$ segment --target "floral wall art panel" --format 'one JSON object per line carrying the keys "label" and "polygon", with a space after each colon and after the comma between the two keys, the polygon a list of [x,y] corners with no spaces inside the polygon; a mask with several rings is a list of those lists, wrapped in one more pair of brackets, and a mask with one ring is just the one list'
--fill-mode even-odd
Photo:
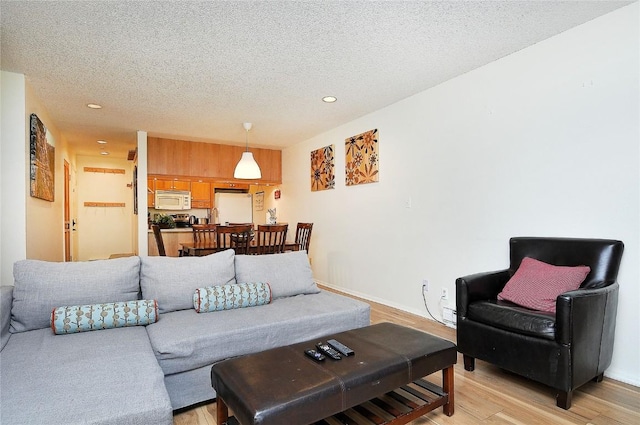
{"label": "floral wall art panel", "polygon": [[334,144],[315,150],[311,152],[311,191],[318,191],[336,188],[335,187],[335,181]]}
{"label": "floral wall art panel", "polygon": [[31,114],[30,119],[30,196],[52,202],[54,201],[55,181],[55,148],[47,141],[47,131],[45,126],[36,114]]}
{"label": "floral wall art panel", "polygon": [[374,129],[349,138],[345,140],[345,182],[347,186],[369,183],[378,182],[379,176],[378,136],[378,130]]}

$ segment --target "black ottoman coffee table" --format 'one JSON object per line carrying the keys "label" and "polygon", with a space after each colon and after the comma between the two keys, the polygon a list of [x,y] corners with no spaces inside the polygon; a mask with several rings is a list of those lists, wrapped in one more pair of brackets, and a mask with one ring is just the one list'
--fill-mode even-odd
{"label": "black ottoman coffee table", "polygon": [[[327,336],[322,338],[223,361],[212,366],[212,385],[217,393],[217,425],[240,423],[242,425],[282,425],[327,424],[322,420],[333,416],[345,423],[404,424],[441,406],[447,416],[454,414],[454,365],[458,359],[454,343],[420,331],[389,323],[382,323]],[[352,349],[356,354],[337,360],[328,358],[318,363],[303,352],[328,339],[335,339]],[[442,387],[421,378],[442,370]],[[234,417],[228,418],[230,408]],[[344,422],[346,416],[352,422]]]}

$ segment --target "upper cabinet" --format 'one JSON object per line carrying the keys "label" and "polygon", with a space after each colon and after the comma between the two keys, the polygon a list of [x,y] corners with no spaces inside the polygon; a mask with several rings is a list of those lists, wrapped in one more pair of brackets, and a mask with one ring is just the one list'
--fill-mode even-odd
{"label": "upper cabinet", "polygon": [[191,181],[191,196],[192,208],[212,208],[211,202],[212,196],[211,183],[200,180],[196,181]]}
{"label": "upper cabinet", "polygon": [[245,149],[240,146],[236,146],[197,142],[192,142],[169,139],[148,137],[148,174],[199,177],[220,181],[248,183],[271,183],[278,184],[282,182],[281,163],[281,150],[250,148],[262,172],[262,178],[257,180],[240,180],[232,178],[235,167]]}
{"label": "upper cabinet", "polygon": [[154,207],[155,205],[155,182],[153,178],[147,178],[147,203],[148,207]]}
{"label": "upper cabinet", "polygon": [[148,174],[175,175],[190,175],[183,172],[189,168],[191,160],[190,142],[167,139],[148,137]]}
{"label": "upper cabinet", "polygon": [[191,184],[190,180],[179,179],[177,178],[171,179],[155,178],[155,190],[168,190],[191,191]]}

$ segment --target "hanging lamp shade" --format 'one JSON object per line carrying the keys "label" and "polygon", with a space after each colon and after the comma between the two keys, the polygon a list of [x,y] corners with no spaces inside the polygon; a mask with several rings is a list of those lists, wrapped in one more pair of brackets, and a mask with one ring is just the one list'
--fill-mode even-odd
{"label": "hanging lamp shade", "polygon": [[245,128],[246,132],[246,151],[242,155],[240,160],[236,166],[234,172],[234,178],[241,179],[261,179],[261,171],[251,152],[249,152],[248,147],[248,135],[249,131],[252,127],[252,123],[243,123],[243,127]]}

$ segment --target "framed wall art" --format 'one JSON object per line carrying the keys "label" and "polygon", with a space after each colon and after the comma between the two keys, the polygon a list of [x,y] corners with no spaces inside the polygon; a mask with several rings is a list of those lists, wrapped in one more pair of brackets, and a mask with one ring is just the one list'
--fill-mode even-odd
{"label": "framed wall art", "polygon": [[254,207],[255,211],[263,211],[264,207],[264,191],[259,191],[261,192],[256,192],[253,197],[254,203]]}
{"label": "framed wall art", "polygon": [[336,188],[335,187],[335,176],[334,153],[334,144],[312,151],[310,156],[311,160],[311,191],[318,191]]}
{"label": "framed wall art", "polygon": [[345,182],[346,186],[377,182],[379,178],[378,134],[378,130],[374,129],[349,138],[345,140]]}
{"label": "framed wall art", "polygon": [[53,202],[55,197],[55,147],[50,144],[47,139],[47,132],[46,128],[36,114],[31,114],[30,119],[30,196]]}

